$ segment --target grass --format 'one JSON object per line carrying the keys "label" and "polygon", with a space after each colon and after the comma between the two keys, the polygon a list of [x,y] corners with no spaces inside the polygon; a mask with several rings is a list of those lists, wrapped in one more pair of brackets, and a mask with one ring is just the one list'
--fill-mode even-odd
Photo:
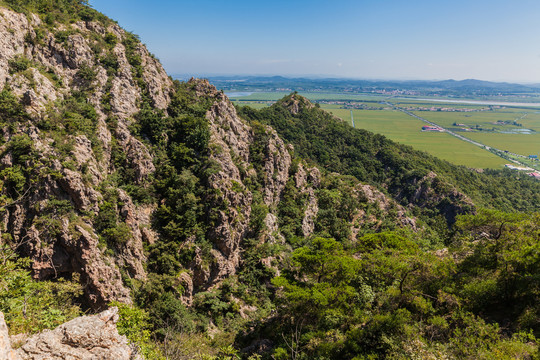
{"label": "grass", "polygon": [[[458,165],[463,165],[474,168],[500,168],[508,161],[478,147],[460,140],[446,133],[430,132],[422,132],[421,128],[425,123],[396,110],[352,110],[356,127],[365,129],[376,133],[380,133],[393,140],[411,146],[416,149],[425,151],[435,156]],[[350,123],[350,110],[321,107]]]}
{"label": "grass", "polygon": [[498,133],[494,134],[484,133],[470,133],[466,136],[473,140],[478,141],[486,145],[500,149],[523,155],[531,155],[533,154],[540,155],[540,134],[521,135],[519,134],[502,134]]}
{"label": "grass", "polygon": [[[434,122],[444,127],[452,127],[453,122],[462,123],[472,128],[476,125],[488,129],[494,129],[494,132],[472,132],[460,133],[471,139],[482,143],[489,146],[523,155],[540,154],[540,113],[536,110],[510,109],[500,109],[502,110],[470,113],[416,112],[417,115]],[[515,130],[518,129],[531,129],[537,131],[537,133],[529,134],[507,134],[496,131],[504,131]],[[519,127],[512,125],[502,125],[494,124],[498,121],[515,121],[523,125]]]}

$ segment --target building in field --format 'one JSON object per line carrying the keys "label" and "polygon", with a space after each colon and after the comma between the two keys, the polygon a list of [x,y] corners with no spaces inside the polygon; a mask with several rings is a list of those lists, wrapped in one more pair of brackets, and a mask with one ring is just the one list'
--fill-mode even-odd
{"label": "building in field", "polygon": [[423,126],[422,129],[422,131],[431,131],[442,132],[443,130],[442,128],[435,126]]}

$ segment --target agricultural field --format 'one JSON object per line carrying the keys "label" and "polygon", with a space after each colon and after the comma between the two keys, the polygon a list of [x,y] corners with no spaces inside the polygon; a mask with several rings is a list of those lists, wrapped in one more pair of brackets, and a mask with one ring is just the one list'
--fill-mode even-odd
{"label": "agricultural field", "polygon": [[[434,132],[422,132],[421,128],[425,123],[398,110],[353,110],[353,115],[356,127],[382,134],[393,140],[413,147],[418,150],[425,151],[433,155],[458,165],[463,165],[475,168],[500,168],[508,161],[469,143],[464,142],[446,133]],[[350,110],[344,109],[334,109],[321,106],[335,115],[350,123]]]}
{"label": "agricultural field", "polygon": [[[356,127],[382,134],[393,140],[410,146],[456,164],[476,168],[500,168],[509,161],[481,148],[446,133],[432,132],[422,132],[421,127],[427,123],[401,112],[381,102],[385,101],[408,110],[421,117],[473,140],[492,147],[521,155],[540,154],[540,109],[530,107],[511,107],[476,104],[461,104],[430,101],[423,99],[402,98],[373,94],[338,94],[309,92],[299,93],[312,101],[320,103],[320,107],[351,123],[351,109],[352,109]],[[288,94],[284,92],[271,92],[267,93],[253,93],[248,96],[230,96],[236,104],[261,108],[269,105]],[[528,134],[523,133],[526,129],[531,130]]]}
{"label": "agricultural field", "polygon": [[[540,113],[535,109],[502,109],[490,111],[468,113],[446,112],[415,112],[415,114],[449,129],[454,130],[464,126],[453,126],[453,124],[464,124],[466,128],[474,129],[478,127],[483,131],[472,131],[460,132],[460,134],[486,145],[500,149],[523,155],[540,154]],[[519,126],[513,125],[514,120]]]}

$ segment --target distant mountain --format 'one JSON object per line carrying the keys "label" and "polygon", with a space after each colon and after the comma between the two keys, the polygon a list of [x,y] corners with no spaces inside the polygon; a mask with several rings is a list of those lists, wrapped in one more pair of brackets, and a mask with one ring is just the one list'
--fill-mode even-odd
{"label": "distant mountain", "polygon": [[216,87],[226,90],[256,90],[273,91],[283,89],[301,91],[340,91],[349,92],[393,91],[415,91],[422,95],[431,95],[435,94],[451,96],[474,95],[503,95],[534,94],[540,92],[540,84],[521,84],[502,82],[492,82],[473,79],[432,81],[420,80],[369,80],[338,78],[323,78],[319,79],[309,78],[291,78],[280,76],[216,76],[208,78]]}

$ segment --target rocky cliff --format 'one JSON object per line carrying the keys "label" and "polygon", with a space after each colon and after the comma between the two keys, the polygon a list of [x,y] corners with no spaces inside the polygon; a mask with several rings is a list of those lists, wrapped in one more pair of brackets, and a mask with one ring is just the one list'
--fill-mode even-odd
{"label": "rocky cliff", "polygon": [[[149,149],[131,134],[129,127],[144,102],[157,109],[167,109],[172,82],[156,59],[130,34],[111,21],[79,21],[69,24],[46,24],[37,14],[26,15],[0,7],[0,87],[4,88],[4,108],[8,95],[23,104],[25,114],[19,114],[22,120],[3,129],[2,169],[24,166],[26,181],[15,194],[9,194],[2,213],[3,232],[10,234],[19,251],[32,259],[32,269],[38,279],[70,277],[72,273],[80,273],[89,304],[94,307],[102,307],[112,300],[130,301],[129,290],[123,285],[122,276],[145,279],[143,241],[151,241],[154,236],[150,228],[150,214],[152,206],[135,205],[129,195],[107,180],[121,166],[129,166],[133,173],[133,184],[144,184],[155,169]],[[113,254],[106,252],[97,230],[95,215],[107,199],[106,192],[114,192],[117,199],[114,210],[126,225],[123,229],[127,241]],[[28,139],[25,159],[14,157],[9,145],[19,139]],[[71,208],[68,214],[58,214],[51,203],[61,201]],[[122,162],[118,161],[118,154],[122,154]]]}

